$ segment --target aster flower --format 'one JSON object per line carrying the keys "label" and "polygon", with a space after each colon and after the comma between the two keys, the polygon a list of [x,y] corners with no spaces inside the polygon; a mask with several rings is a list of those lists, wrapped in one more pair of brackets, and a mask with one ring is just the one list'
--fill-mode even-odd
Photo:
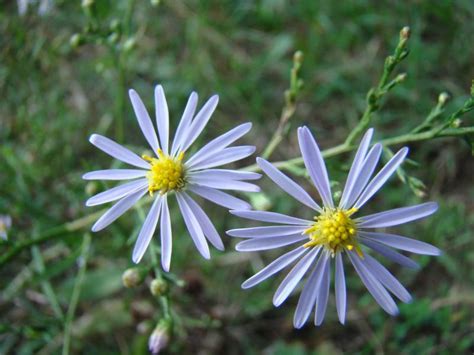
{"label": "aster flower", "polygon": [[267,211],[230,211],[240,217],[270,223],[274,225],[230,230],[226,233],[233,237],[248,238],[235,246],[238,251],[256,251],[273,249],[290,245],[297,245],[294,249],[282,255],[243,283],[242,287],[246,289],[256,285],[297,261],[295,265],[280,284],[273,298],[273,304],[278,307],[287,299],[305,275],[308,274],[297,305],[293,321],[295,328],[301,328],[315,309],[315,325],[321,325],[325,316],[331,280],[331,262],[335,263],[335,292],[337,312],[340,322],[344,325],[347,305],[343,255],[348,257],[362,281],[379,305],[392,316],[398,314],[398,308],[389,292],[404,302],[411,302],[411,296],[401,283],[378,261],[367,252],[373,251],[400,265],[415,268],[419,265],[394,249],[429,255],[440,255],[440,250],[430,244],[398,235],[372,231],[376,228],[384,228],[403,224],[429,216],[437,210],[437,204],[432,202],[390,210],[370,215],[358,216],[359,211],[376,193],[402,163],[409,151],[406,147],[399,150],[376,175],[372,177],[382,151],[382,145],[378,143],[369,148],[373,130],[369,129],[364,136],[357,151],[338,206],[334,203],[325,164],[317,144],[307,127],[300,127],[298,133],[299,145],[307,171],[323,202],[322,207],[300,186],[264,159],[257,158],[258,165],[277,185],[294,198],[317,214],[312,221]]}
{"label": "aster flower", "polygon": [[138,236],[133,252],[132,259],[137,264],[142,258],[159,222],[161,235],[161,261],[163,269],[169,271],[172,248],[172,235],[168,195],[174,192],[184,221],[194,243],[203,257],[210,259],[210,253],[207,240],[219,250],[223,250],[224,246],[218,233],[207,215],[189,193],[193,193],[224,207],[232,209],[250,209],[249,203],[220,190],[259,191],[259,187],[244,180],[260,179],[260,174],[215,168],[244,158],[256,151],[254,146],[228,146],[251,130],[251,123],[242,124],[212,140],[188,158],[188,150],[206,126],[218,103],[218,95],[212,96],[195,116],[198,96],[194,91],[190,96],[170,148],[169,139],[169,117],[167,103],[162,86],[156,86],[155,91],[156,120],[158,129],[158,137],[146,108],[137,93],[133,89],[128,92],[141,130],[156,156],[152,157],[145,155],[141,157],[108,138],[94,133],[90,138],[90,142],[98,148],[113,157],[140,169],[112,169],[89,172],[82,177],[87,180],[132,180],[93,196],[86,201],[86,206],[94,206],[118,200],[110,209],[99,218],[92,228],[94,232],[102,230],[122,215],[147,193],[153,196],[154,200]]}

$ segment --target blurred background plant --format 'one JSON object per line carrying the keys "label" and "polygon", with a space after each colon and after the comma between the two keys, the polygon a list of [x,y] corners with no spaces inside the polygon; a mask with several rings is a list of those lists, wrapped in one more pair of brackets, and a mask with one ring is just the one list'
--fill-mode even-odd
{"label": "blurred background plant", "polygon": [[[147,353],[148,344],[176,353],[240,353],[297,354],[357,352],[364,353],[471,353],[474,349],[474,317],[473,290],[474,244],[472,236],[474,217],[472,104],[474,9],[473,1],[368,1],[346,2],[322,1],[178,1],[90,0],[78,1],[10,1],[0,7],[0,213],[8,239],[0,240],[0,353]],[[96,152],[86,139],[93,131],[107,135],[139,152],[145,145],[127,98],[127,88],[134,87],[152,108],[152,87],[159,82],[165,87],[174,127],[190,91],[197,90],[203,98],[217,92],[222,100],[205,134],[206,139],[247,120],[255,125],[246,142],[256,144],[258,151],[305,180],[297,157],[296,126],[309,124],[326,153],[335,191],[339,190],[349,167],[351,147],[366,126],[375,126],[377,138],[386,142],[386,158],[390,157],[392,147],[409,144],[411,159],[377,198],[378,208],[392,208],[428,199],[440,202],[438,215],[422,223],[400,228],[400,233],[417,237],[445,250],[440,258],[414,257],[423,267],[418,272],[389,266],[414,295],[414,303],[401,306],[401,315],[392,319],[379,309],[356,276],[348,272],[349,307],[348,324],[338,325],[333,303],[324,326],[293,330],[291,320],[296,298],[276,310],[270,302],[276,279],[249,291],[240,290],[240,283],[272,258],[271,254],[237,254],[223,232],[242,223],[209,203],[206,207],[226,243],[226,253],[213,250],[211,262],[200,258],[178,217],[173,215],[174,246],[171,274],[163,274],[157,266],[158,240],[138,268],[132,268],[131,251],[145,212],[141,207],[123,217],[102,233],[91,235],[87,230],[100,213],[84,210],[85,198],[107,187],[101,183],[86,183],[80,178],[83,172],[108,166],[109,158]],[[263,178],[262,193],[249,196],[254,206],[291,214],[299,206]],[[252,158],[247,160],[247,169],[254,169]]]}

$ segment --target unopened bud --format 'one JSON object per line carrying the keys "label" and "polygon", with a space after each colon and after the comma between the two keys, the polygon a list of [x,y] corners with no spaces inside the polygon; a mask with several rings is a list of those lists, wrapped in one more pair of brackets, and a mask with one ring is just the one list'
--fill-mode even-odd
{"label": "unopened bud", "polygon": [[406,79],[407,75],[406,73],[402,73],[398,75],[397,76],[395,79],[396,82],[399,83],[403,82]]}
{"label": "unopened bud", "polygon": [[133,288],[139,286],[143,281],[145,276],[145,272],[144,272],[138,268],[129,268],[123,273],[122,278],[123,285],[128,288]]}
{"label": "unopened bud", "polygon": [[302,51],[297,51],[294,53],[293,60],[295,64],[301,65],[303,61],[304,57],[304,55]]}
{"label": "unopened bud", "polygon": [[449,98],[449,94],[445,92],[442,92],[438,97],[438,102],[440,105],[444,105],[447,101]]}
{"label": "unopened bud", "polygon": [[409,39],[411,32],[409,27],[407,26],[404,26],[400,32],[400,39],[405,41]]}
{"label": "unopened bud", "polygon": [[110,44],[114,44],[118,42],[119,36],[120,35],[116,32],[114,32],[108,36],[107,40]]}
{"label": "unopened bud", "polygon": [[126,40],[123,45],[123,50],[126,52],[131,50],[135,47],[136,43],[136,42],[135,38],[131,37]]}
{"label": "unopened bud", "polygon": [[76,48],[83,44],[84,40],[83,36],[81,34],[75,33],[77,34],[72,35],[69,41],[70,45],[72,48]]}
{"label": "unopened bud", "polygon": [[165,280],[161,279],[155,279],[151,282],[150,287],[150,292],[156,297],[164,295],[168,290],[168,284]]}
{"label": "unopened bud", "polygon": [[94,4],[94,0],[82,0],[82,4],[80,5],[84,8],[88,8],[90,7]]}
{"label": "unopened bud", "polygon": [[458,118],[459,119],[456,119],[452,122],[450,126],[453,128],[459,128],[461,126],[462,122],[462,120]]}
{"label": "unopened bud", "polygon": [[149,350],[153,355],[158,354],[161,350],[165,349],[169,342],[170,338],[170,334],[171,326],[169,321],[162,320],[157,325],[152,333],[149,338],[148,347],[149,345]]}
{"label": "unopened bud", "polygon": [[93,181],[86,183],[85,191],[87,195],[87,196],[91,196],[95,194],[97,190],[97,183]]}
{"label": "unopened bud", "polygon": [[159,6],[160,4],[160,0],[150,0],[151,5],[155,7]]}

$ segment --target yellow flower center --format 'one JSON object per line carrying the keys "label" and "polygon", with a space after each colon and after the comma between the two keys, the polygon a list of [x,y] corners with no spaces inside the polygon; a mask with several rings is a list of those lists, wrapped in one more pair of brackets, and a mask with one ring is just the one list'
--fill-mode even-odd
{"label": "yellow flower center", "polygon": [[304,231],[304,234],[307,234],[310,240],[304,245],[306,248],[322,245],[328,249],[334,255],[335,253],[344,249],[350,250],[355,249],[359,256],[363,257],[362,251],[356,239],[357,233],[355,222],[350,217],[358,210],[354,208],[348,210],[324,208],[322,213],[314,218],[315,222],[311,227]]}
{"label": "yellow flower center", "polygon": [[176,158],[173,158],[163,153],[162,149],[158,149],[158,158],[150,157],[144,154],[142,158],[151,164],[150,170],[147,174],[149,185],[148,189],[151,196],[155,191],[159,191],[161,195],[172,190],[178,190],[184,187],[185,183],[185,169],[182,161],[184,157],[184,152],[180,152]]}

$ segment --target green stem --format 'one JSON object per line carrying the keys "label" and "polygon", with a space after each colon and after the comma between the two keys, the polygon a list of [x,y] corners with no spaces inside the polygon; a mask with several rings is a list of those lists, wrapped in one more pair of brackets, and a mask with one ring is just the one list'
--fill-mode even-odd
{"label": "green stem", "polygon": [[69,354],[70,345],[72,328],[71,328],[74,316],[79,300],[80,294],[84,279],[86,270],[90,244],[91,240],[91,236],[87,233],[84,237],[81,249],[81,255],[79,259],[80,261],[78,273],[75,281],[67,314],[66,319],[64,334],[63,349],[62,354],[65,355]]}

